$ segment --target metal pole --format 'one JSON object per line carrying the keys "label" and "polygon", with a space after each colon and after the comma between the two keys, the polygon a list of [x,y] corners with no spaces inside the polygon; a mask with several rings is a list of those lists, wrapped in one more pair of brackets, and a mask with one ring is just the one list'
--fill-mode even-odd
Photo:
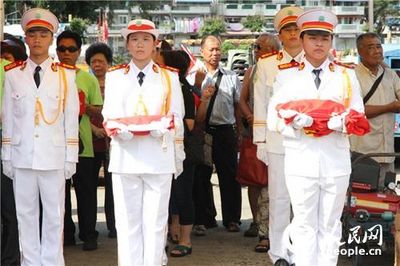
{"label": "metal pole", "polygon": [[4,8],[4,4],[3,0],[0,0],[0,40],[3,40],[4,39],[3,34],[4,36],[3,32],[4,30],[5,18],[4,13],[5,15]]}
{"label": "metal pole", "polygon": [[369,32],[373,32],[374,28],[374,19],[373,0],[369,0],[368,3],[368,18]]}

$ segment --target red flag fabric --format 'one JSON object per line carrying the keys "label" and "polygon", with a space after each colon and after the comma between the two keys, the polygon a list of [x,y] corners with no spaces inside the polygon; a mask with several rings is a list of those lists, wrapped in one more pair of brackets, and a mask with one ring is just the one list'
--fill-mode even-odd
{"label": "red flag fabric", "polygon": [[126,127],[132,134],[137,135],[149,135],[150,131],[155,130],[169,130],[174,128],[174,116],[172,115],[165,116],[159,115],[154,115],[150,116],[137,116],[122,118],[114,119],[110,119],[103,123],[103,127],[104,127],[108,136],[115,136],[122,127]]}
{"label": "red flag fabric", "polygon": [[86,111],[86,106],[85,93],[81,90],[78,91],[78,92],[80,108],[79,111],[79,116],[82,116]]}
{"label": "red flag fabric", "polygon": [[362,136],[370,132],[370,127],[369,123],[364,114],[358,112],[352,109],[351,109],[349,113],[345,118],[345,123],[346,129],[348,134],[353,134],[358,136]]}
{"label": "red flag fabric", "polygon": [[[313,118],[313,124],[309,127],[305,127],[304,130],[307,135],[311,135],[315,137],[321,137],[330,134],[334,130],[329,129],[327,123],[332,116],[343,114],[346,110],[343,104],[330,100],[308,99],[304,100],[300,100],[292,101],[282,104],[277,105],[276,109],[280,118],[283,118],[286,124],[290,124],[298,113],[303,113],[308,115]],[[345,116],[345,123],[347,134],[363,135],[369,132],[369,124],[364,114],[351,109],[348,115]],[[287,116],[283,117],[282,114],[286,112]],[[291,113],[290,111],[296,111]]]}

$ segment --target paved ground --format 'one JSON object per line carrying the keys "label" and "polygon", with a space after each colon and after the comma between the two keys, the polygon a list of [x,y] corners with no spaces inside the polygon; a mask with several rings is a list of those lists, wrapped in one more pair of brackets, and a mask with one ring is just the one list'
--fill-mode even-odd
{"label": "paved ground", "polygon": [[[204,266],[214,266],[232,265],[243,266],[247,265],[256,266],[268,266],[272,265],[267,255],[253,252],[253,248],[257,242],[257,238],[247,238],[243,237],[243,231],[248,228],[251,221],[251,215],[247,198],[247,188],[242,189],[243,200],[242,227],[242,232],[238,233],[229,233],[225,231],[221,225],[219,194],[217,182],[216,178],[213,178],[214,190],[214,196],[218,210],[218,214],[217,218],[219,222],[218,228],[208,230],[206,236],[202,237],[193,236],[193,251],[192,255],[182,258],[170,258],[168,266]],[[82,243],[78,243],[75,247],[66,247],[64,251],[66,264],[68,266],[112,266],[117,265],[117,248],[116,239],[111,239],[107,238],[107,233],[105,222],[104,208],[99,208],[98,213],[98,222],[97,229],[100,233],[99,238],[99,245],[97,251],[81,251]],[[393,265],[393,255],[384,254],[383,256],[378,256],[367,258],[363,261],[362,265],[381,266]],[[352,260],[342,256],[339,261],[339,266],[348,266],[352,265]],[[104,198],[104,187],[99,187],[99,206],[103,206]],[[74,220],[77,221],[76,210],[76,205],[73,201]]]}

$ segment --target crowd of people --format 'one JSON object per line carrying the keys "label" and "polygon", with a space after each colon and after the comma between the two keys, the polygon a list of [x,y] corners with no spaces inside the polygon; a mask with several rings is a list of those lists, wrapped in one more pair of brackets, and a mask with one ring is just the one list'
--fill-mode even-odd
{"label": "crowd of people", "polygon": [[[394,152],[394,113],[400,112],[400,78],[384,63],[380,37],[374,33],[364,33],[357,38],[357,47],[361,61],[356,68],[337,62],[330,54],[337,18],[331,11],[315,9],[305,12],[301,7],[292,6],[281,9],[275,16],[274,25],[278,34],[260,34],[252,47],[256,63],[248,68],[241,83],[236,73],[221,67],[221,38],[209,34],[201,39],[201,62],[195,62],[185,51],[173,49],[168,42],[159,40],[159,33],[154,23],[145,19],[133,19],[121,32],[131,59],[128,63],[113,66],[113,52],[106,43],[93,43],[84,56],[90,72],[79,69],[76,64],[81,53],[82,37],[67,29],[56,37],[57,58],[50,58],[49,49],[59,25],[57,17],[49,10],[33,8],[24,13],[21,20],[29,53],[21,40],[6,34],[1,44],[0,88],[2,100],[2,167],[1,190],[2,234],[1,265],[64,265],[63,246],[76,245],[76,231],[71,209],[71,186],[75,190],[78,218],[78,235],[84,251],[98,249],[96,225],[97,211],[97,192],[100,170],[104,170],[105,194],[105,211],[108,237],[118,239],[118,265],[167,265],[168,256],[183,257],[193,253],[191,236],[206,236],[208,228],[218,227],[211,178],[215,168],[221,196],[222,224],[228,233],[241,232],[241,187],[246,184],[253,221],[244,233],[244,237],[258,237],[254,251],[268,253],[274,265],[283,266],[295,265],[302,266],[336,265],[341,234],[341,216],[351,171],[350,150],[361,152]],[[394,171],[393,157],[380,160],[382,176],[388,171]]]}

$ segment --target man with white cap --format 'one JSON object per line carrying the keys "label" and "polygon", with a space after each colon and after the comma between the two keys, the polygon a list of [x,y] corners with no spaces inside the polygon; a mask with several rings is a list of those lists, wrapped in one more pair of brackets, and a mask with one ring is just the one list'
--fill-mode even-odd
{"label": "man with white cap", "polygon": [[[70,178],[75,171],[76,164],[78,157],[78,116],[79,110],[78,95],[75,83],[75,72],[73,67],[56,63],[49,57],[48,50],[53,41],[53,34],[58,30],[58,20],[50,11],[38,8],[33,8],[24,13],[21,19],[21,25],[26,34],[25,39],[30,51],[28,60],[16,62],[5,67],[6,73],[5,78],[3,110],[2,155],[4,173],[14,180],[15,199],[20,241],[22,265],[64,265],[62,242],[64,207],[65,178]],[[39,233],[39,199],[43,207],[42,238]]]}
{"label": "man with white cap", "polygon": [[297,24],[301,31],[300,36],[305,55],[300,63],[279,65],[280,71],[273,86],[274,92],[268,111],[268,128],[277,131],[284,136],[283,145],[285,149],[285,176],[294,215],[291,225],[287,229],[284,241],[288,245],[291,240],[295,266],[336,265],[341,234],[341,224],[340,220],[351,170],[348,134],[362,135],[370,129],[364,114],[364,109],[358,82],[353,70],[330,61],[329,52],[332,46],[333,30],[337,23],[336,15],[326,10],[310,10],[298,16]]}
{"label": "man with white cap", "polygon": [[183,149],[183,121],[184,113],[183,98],[177,73],[155,64],[152,60],[152,55],[156,48],[158,33],[153,22],[145,19],[132,20],[121,32],[126,41],[127,48],[132,56],[131,63],[114,67],[106,74],[105,89],[105,98],[103,108],[104,126],[111,139],[109,171],[113,173],[113,187],[116,225],[118,236],[118,264],[127,266],[134,265],[159,265],[166,264],[164,254],[167,230],[168,208],[172,178],[172,174],[179,176],[183,169],[182,164],[185,157]]}
{"label": "man with white cap", "polygon": [[[289,265],[290,260],[287,248],[282,243],[282,235],[285,229],[290,224],[290,200],[285,181],[284,174],[284,149],[282,145],[282,138],[278,133],[267,130],[267,111],[270,98],[272,95],[272,85],[279,70],[278,65],[293,62],[299,62],[303,56],[302,47],[300,41],[300,31],[296,23],[297,16],[303,13],[303,9],[299,7],[294,6],[281,9],[276,15],[274,21],[275,30],[279,33],[279,38],[283,45],[283,49],[263,55],[258,61],[254,89],[254,112],[253,135],[254,143],[257,144],[257,157],[268,165],[268,186],[262,189],[259,199],[260,202],[267,202],[269,196],[269,229],[260,226],[259,233],[260,241],[258,245],[270,245],[269,255],[275,265]],[[259,215],[268,215],[264,212]],[[268,239],[267,231],[269,235],[269,244]]]}

